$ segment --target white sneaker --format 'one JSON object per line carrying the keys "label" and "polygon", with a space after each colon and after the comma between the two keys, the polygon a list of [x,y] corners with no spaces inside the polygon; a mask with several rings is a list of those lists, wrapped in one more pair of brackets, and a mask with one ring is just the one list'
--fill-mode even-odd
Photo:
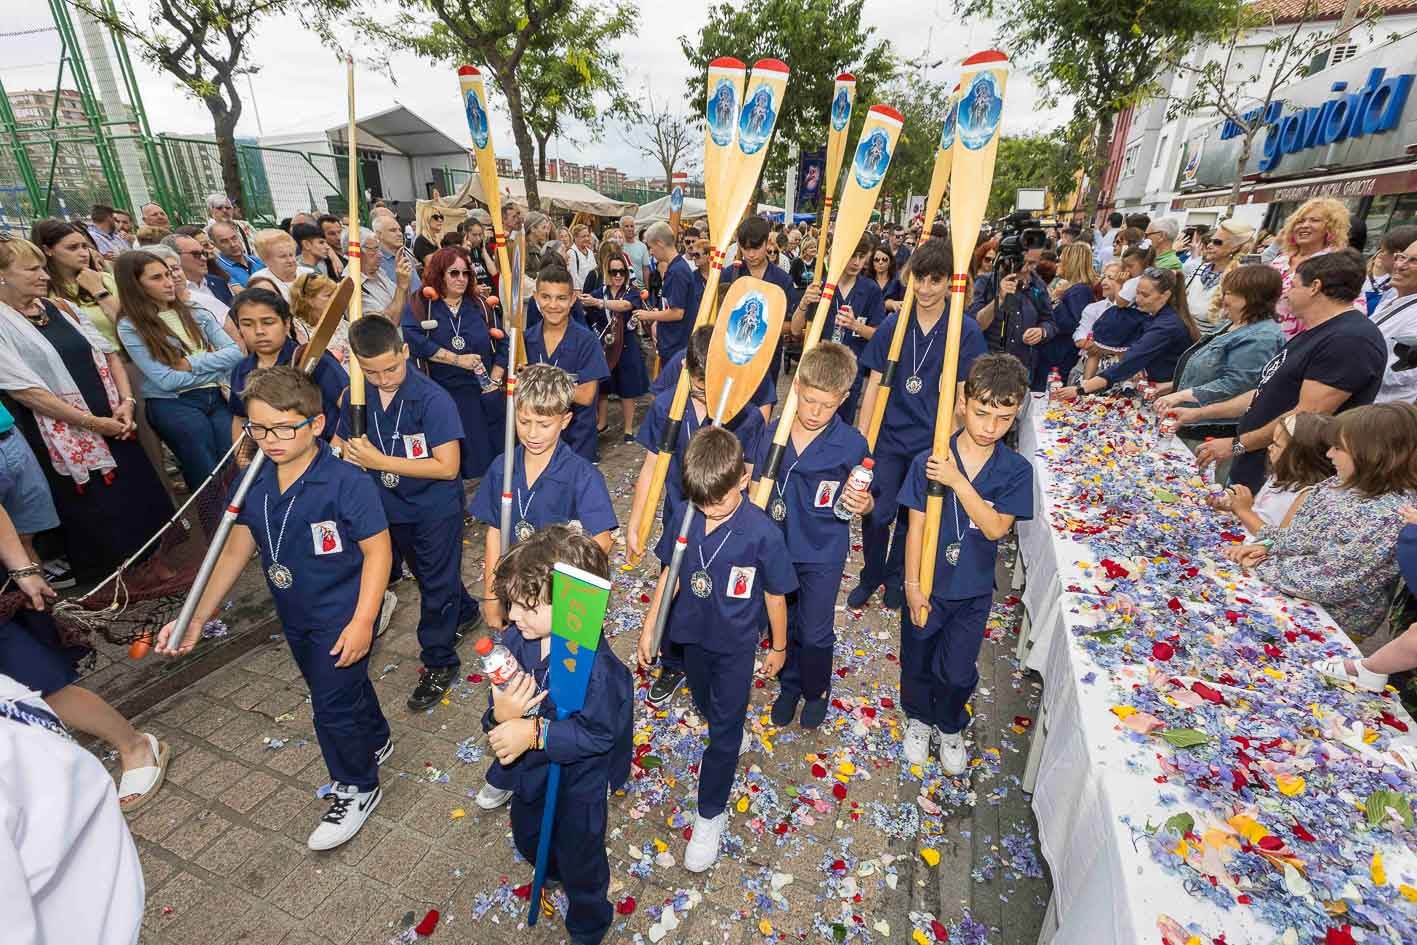
{"label": "white sneaker", "polygon": [[940,740],[938,752],[938,756],[943,769],[950,775],[960,775],[966,770],[968,762],[968,753],[963,732],[949,733],[936,729]]}
{"label": "white sneaker", "polygon": [[381,637],[387,630],[398,602],[398,595],[393,590],[385,590],[383,600],[375,629],[375,638]]}
{"label": "white sneaker", "polygon": [[361,828],[381,800],[382,794],[380,787],[368,792],[361,792],[351,786],[336,782],[329,795],[330,808],[307,840],[307,847],[314,851],[325,851],[339,846],[351,839]]}
{"label": "white sneaker", "polygon": [[904,737],[903,752],[907,763],[914,765],[922,765],[926,762],[929,753],[932,730],[930,726],[923,721],[909,718]]}
{"label": "white sneaker", "polygon": [[708,819],[696,815],[691,837],[685,852],[683,864],[690,872],[701,873],[713,866],[718,856],[721,836],[726,826],[728,814],[726,810],[715,817]]}
{"label": "white sneaker", "polygon": [[392,738],[390,737],[383,746],[376,751],[375,757],[376,765],[382,766],[392,754],[393,750]]}
{"label": "white sneaker", "polygon": [[480,809],[488,811],[494,810],[506,804],[513,795],[512,791],[499,789],[489,783],[484,783],[475,797],[475,803]]}

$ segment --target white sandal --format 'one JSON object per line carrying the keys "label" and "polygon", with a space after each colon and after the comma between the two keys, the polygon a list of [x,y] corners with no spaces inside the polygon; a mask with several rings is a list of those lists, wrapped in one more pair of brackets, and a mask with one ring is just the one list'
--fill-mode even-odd
{"label": "white sandal", "polygon": [[154,797],[163,782],[170,757],[170,747],[150,733],[142,733],[150,746],[157,764],[125,770],[119,780],[118,793],[120,808],[124,814],[131,814],[140,810]]}
{"label": "white sandal", "polygon": [[1375,693],[1381,693],[1385,690],[1388,679],[1387,675],[1374,673],[1364,668],[1360,660],[1342,657],[1330,657],[1311,664],[1312,668],[1320,675],[1332,681],[1353,686],[1360,690]]}

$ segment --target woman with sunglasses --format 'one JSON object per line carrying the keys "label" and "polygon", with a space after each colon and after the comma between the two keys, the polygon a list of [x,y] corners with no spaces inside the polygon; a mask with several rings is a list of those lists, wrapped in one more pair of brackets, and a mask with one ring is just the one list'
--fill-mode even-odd
{"label": "woman with sunglasses", "polygon": [[472,270],[470,256],[460,245],[441,248],[427,257],[424,273],[424,290],[433,289],[436,296],[430,299],[421,293],[411,297],[402,314],[402,334],[411,354],[425,363],[428,376],[445,389],[456,403],[464,434],[460,473],[463,479],[481,478],[493,458],[501,452],[502,408],[500,382],[505,370],[505,349],[498,355],[489,330],[489,312],[471,282]]}
{"label": "woman with sunglasses", "polygon": [[631,321],[634,312],[643,308],[638,291],[629,285],[629,264],[619,244],[608,240],[602,243],[599,258],[600,285],[581,295],[580,300],[585,308],[589,327],[601,338],[611,373],[609,378],[601,383],[597,409],[599,432],[604,433],[608,427],[607,406],[608,394],[620,397],[624,442],[634,442],[634,417],[638,398],[649,392],[650,384],[636,323]]}
{"label": "woman with sunglasses", "polygon": [[421,266],[426,265],[426,258],[439,250],[442,240],[444,225],[444,215],[439,209],[433,208],[426,217],[423,228],[414,241],[412,249],[415,258]]}
{"label": "woman with sunglasses", "polygon": [[1239,261],[1254,233],[1253,228],[1234,219],[1227,219],[1219,224],[1209,237],[1202,240],[1201,261],[1197,266],[1187,266],[1186,287],[1189,308],[1203,332],[1213,331],[1224,321],[1222,281],[1226,274],[1240,265]]}
{"label": "woman with sunglasses", "polygon": [[894,256],[888,248],[878,244],[871,256],[871,276],[882,293],[885,312],[894,313],[900,310],[904,295],[904,285],[898,277]]}

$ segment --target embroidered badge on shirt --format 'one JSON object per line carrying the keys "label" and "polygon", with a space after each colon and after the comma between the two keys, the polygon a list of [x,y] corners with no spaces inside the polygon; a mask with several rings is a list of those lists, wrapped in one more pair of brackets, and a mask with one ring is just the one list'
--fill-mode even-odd
{"label": "embroidered badge on shirt", "polygon": [[336,524],[333,520],[311,523],[314,555],[320,556],[341,553],[343,549],[342,541]]}
{"label": "embroidered badge on shirt", "polygon": [[734,566],[730,571],[727,593],[728,598],[741,599],[747,599],[751,595],[756,574],[756,567]]}
{"label": "embroidered badge on shirt", "polygon": [[832,506],[841,481],[820,481],[814,499],[814,507],[819,508],[828,508]]}
{"label": "embroidered badge on shirt", "polygon": [[406,457],[412,459],[419,459],[428,457],[428,449],[426,441],[426,435],[421,433],[404,435]]}

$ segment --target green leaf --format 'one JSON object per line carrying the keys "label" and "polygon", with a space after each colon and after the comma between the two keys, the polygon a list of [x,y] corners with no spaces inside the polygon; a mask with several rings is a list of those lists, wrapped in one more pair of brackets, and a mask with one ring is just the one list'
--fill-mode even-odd
{"label": "green leaf", "polygon": [[1104,644],[1110,644],[1115,643],[1118,639],[1124,635],[1125,631],[1119,628],[1106,628],[1087,634],[1088,637],[1095,639]]}
{"label": "green leaf", "polygon": [[1158,489],[1152,494],[1156,501],[1166,503],[1174,503],[1179,500],[1179,496],[1169,491]]}
{"label": "green leaf", "polygon": [[832,933],[834,942],[840,943],[845,941],[847,930],[845,926],[839,923],[832,924]]}
{"label": "green leaf", "polygon": [[1196,747],[1210,742],[1210,737],[1203,732],[1190,728],[1175,728],[1163,730],[1156,733],[1174,747],[1183,749]]}
{"label": "green leaf", "polygon": [[638,761],[640,767],[645,770],[654,770],[662,767],[662,759],[654,755],[646,755]]}
{"label": "green leaf", "polygon": [[1410,800],[1405,795],[1387,788],[1376,789],[1366,800],[1364,806],[1367,823],[1370,828],[1376,827],[1387,819],[1389,809],[1399,817],[1408,829],[1413,829],[1414,818]]}
{"label": "green leaf", "polygon": [[1166,821],[1164,826],[1169,830],[1173,831],[1181,836],[1194,832],[1195,822],[1193,816],[1186,812],[1182,812],[1173,816]]}

